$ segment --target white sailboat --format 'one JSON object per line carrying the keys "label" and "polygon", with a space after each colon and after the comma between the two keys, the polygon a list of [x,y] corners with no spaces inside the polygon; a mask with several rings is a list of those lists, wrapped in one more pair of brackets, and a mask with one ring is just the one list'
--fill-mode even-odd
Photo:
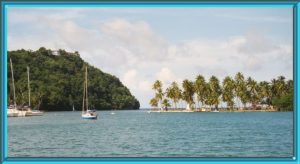
{"label": "white sailboat", "polygon": [[32,110],[31,106],[30,91],[30,77],[29,72],[29,68],[27,65],[28,84],[28,106],[26,106],[24,107],[26,111],[26,116],[42,116],[43,114],[44,113],[38,110]]}
{"label": "white sailboat", "polygon": [[74,104],[72,110],[73,108],[73,113],[75,111]]}
{"label": "white sailboat", "polygon": [[26,113],[26,111],[21,111],[17,109],[16,99],[15,92],[14,78],[13,71],[12,61],[10,58],[11,73],[12,79],[13,95],[14,103],[13,105],[9,105],[7,112],[7,116],[10,117],[24,117]]}
{"label": "white sailboat", "polygon": [[95,110],[90,110],[88,106],[88,88],[87,73],[87,67],[84,69],[86,70],[85,73],[85,78],[83,93],[84,91],[83,96],[83,101],[82,114],[82,118],[85,119],[97,119],[97,114]]}

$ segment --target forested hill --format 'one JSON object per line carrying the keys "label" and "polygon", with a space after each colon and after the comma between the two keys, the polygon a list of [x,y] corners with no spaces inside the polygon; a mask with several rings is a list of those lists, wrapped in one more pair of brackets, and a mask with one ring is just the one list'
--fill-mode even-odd
{"label": "forested hill", "polygon": [[19,50],[15,51],[8,51],[8,62],[7,66],[8,74],[8,103],[13,104],[13,94],[10,64],[9,63],[10,58],[12,59],[16,89],[17,106],[28,105],[27,66],[31,67],[30,68],[31,103],[31,107],[47,111],[57,111],[72,110],[73,104],[76,110],[82,110],[83,92],[84,70],[85,66],[88,66],[88,95],[90,108],[101,110],[110,109],[139,109],[140,105],[138,100],[130,93],[129,89],[122,84],[118,78],[112,75],[105,73],[82,60],[78,52],[70,53],[63,50],[53,51],[42,47],[36,51]]}

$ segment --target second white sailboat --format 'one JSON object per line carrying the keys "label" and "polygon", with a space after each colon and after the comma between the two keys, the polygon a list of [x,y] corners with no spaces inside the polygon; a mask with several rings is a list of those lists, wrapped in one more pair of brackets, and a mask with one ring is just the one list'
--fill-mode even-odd
{"label": "second white sailboat", "polygon": [[85,119],[97,119],[97,115],[98,116],[95,110],[90,110],[88,106],[88,88],[87,73],[87,66],[85,69],[85,78],[83,93],[83,101],[82,114],[82,118]]}

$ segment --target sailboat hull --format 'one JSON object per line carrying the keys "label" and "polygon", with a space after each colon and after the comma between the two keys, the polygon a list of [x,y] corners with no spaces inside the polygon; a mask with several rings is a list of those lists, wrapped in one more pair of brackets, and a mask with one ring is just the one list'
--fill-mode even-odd
{"label": "sailboat hull", "polygon": [[8,109],[7,114],[8,117],[25,117],[26,115],[26,111],[22,111],[15,109]]}
{"label": "sailboat hull", "polygon": [[97,119],[97,116],[90,116],[82,115],[82,118],[85,119]]}
{"label": "sailboat hull", "polygon": [[32,110],[31,107],[26,106],[22,109],[25,111],[26,111],[26,116],[42,116],[43,114],[43,112],[38,110]]}
{"label": "sailboat hull", "polygon": [[94,111],[92,110],[87,110],[87,112],[82,113],[82,118],[85,119],[97,119],[98,114]]}
{"label": "sailboat hull", "polygon": [[8,113],[7,116],[10,117],[18,117],[18,113]]}
{"label": "sailboat hull", "polygon": [[8,110],[7,115],[9,117],[18,117],[18,112],[16,111]]}
{"label": "sailboat hull", "polygon": [[30,111],[26,113],[26,116],[42,116],[43,114],[43,112],[37,111]]}
{"label": "sailboat hull", "polygon": [[19,111],[18,113],[18,117],[25,117],[26,115],[26,111]]}

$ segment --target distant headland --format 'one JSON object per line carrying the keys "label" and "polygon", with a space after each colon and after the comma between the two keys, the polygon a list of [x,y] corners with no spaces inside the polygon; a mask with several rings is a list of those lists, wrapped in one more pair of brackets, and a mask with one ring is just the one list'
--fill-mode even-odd
{"label": "distant headland", "polygon": [[[101,70],[90,65],[81,58],[79,52],[67,52],[61,49],[57,50],[52,50],[42,47],[35,51],[22,49],[14,51],[8,51],[8,63],[11,58],[14,66],[14,77],[16,89],[16,100],[18,105],[21,106],[27,105],[27,76],[26,67],[29,66],[30,68],[31,103],[34,108],[46,111],[65,111],[72,110],[74,105],[75,110],[81,110],[82,106],[82,100],[84,73],[84,67],[87,66],[89,73],[88,81],[89,85],[89,95],[90,107],[97,110],[118,109],[139,109],[140,105],[139,101],[133,96],[127,87],[123,85],[117,77],[101,71]],[[13,100],[11,89],[11,79],[9,65],[8,66],[8,104],[10,104]]]}

